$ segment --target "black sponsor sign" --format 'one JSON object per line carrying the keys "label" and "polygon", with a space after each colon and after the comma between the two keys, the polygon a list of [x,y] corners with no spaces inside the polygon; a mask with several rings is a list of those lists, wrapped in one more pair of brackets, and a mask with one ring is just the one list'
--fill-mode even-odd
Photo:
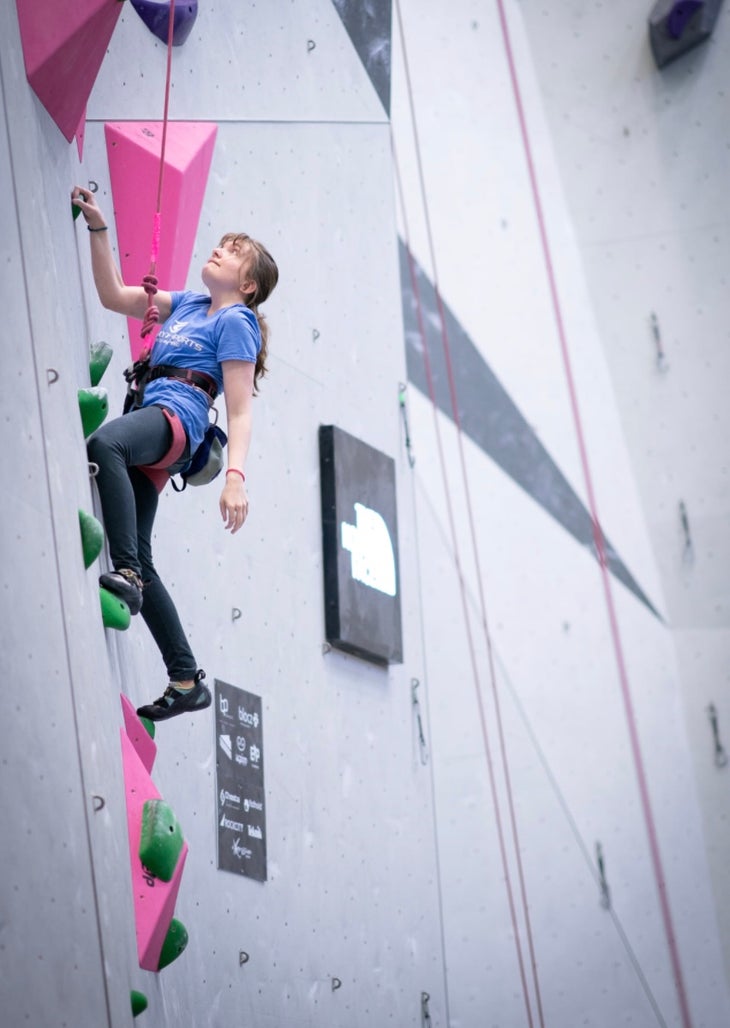
{"label": "black sponsor sign", "polygon": [[261,698],[234,686],[216,679],[215,690],[218,868],[263,881],[267,879],[262,712]]}
{"label": "black sponsor sign", "polygon": [[402,662],[402,643],[395,475],[394,460],[335,426],[320,426],[319,433],[325,602],[325,637],[334,646],[380,665]]}

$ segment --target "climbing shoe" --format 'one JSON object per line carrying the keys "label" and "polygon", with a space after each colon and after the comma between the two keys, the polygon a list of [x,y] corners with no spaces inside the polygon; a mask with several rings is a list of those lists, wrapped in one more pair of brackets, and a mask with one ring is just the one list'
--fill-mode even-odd
{"label": "climbing shoe", "polygon": [[99,579],[99,584],[113,594],[124,601],[127,605],[131,614],[136,614],[141,610],[142,602],[143,582],[139,575],[130,569],[123,568],[112,572],[102,574]]}
{"label": "climbing shoe", "polygon": [[202,669],[197,671],[194,680],[195,684],[192,688],[186,691],[181,690],[170,684],[162,696],[153,703],[137,709],[137,715],[153,721],[159,721],[168,719],[184,713],[200,711],[210,706],[211,702],[211,693],[201,680],[205,677],[205,673]]}

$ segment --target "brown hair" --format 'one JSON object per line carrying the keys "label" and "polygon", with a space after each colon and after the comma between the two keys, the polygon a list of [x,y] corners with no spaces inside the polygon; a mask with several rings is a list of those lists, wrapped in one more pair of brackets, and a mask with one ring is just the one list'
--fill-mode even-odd
{"label": "brown hair", "polygon": [[227,242],[247,247],[251,258],[249,265],[245,269],[245,276],[253,281],[256,287],[252,294],[244,294],[244,303],[256,316],[261,335],[261,348],[257,356],[254,374],[254,393],[258,392],[258,380],[267,373],[268,339],[269,335],[268,324],[265,317],[259,310],[259,305],[265,302],[278,282],[278,268],[272,256],[263,245],[244,233],[227,233],[222,238],[219,245],[224,246]]}

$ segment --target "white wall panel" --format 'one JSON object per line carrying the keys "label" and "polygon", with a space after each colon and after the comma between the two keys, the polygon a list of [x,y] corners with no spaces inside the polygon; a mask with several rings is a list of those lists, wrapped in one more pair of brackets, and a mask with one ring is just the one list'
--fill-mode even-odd
{"label": "white wall panel", "polygon": [[[186,44],[173,50],[173,84],[170,103],[171,119],[246,123],[250,121],[386,121],[386,113],[331,0],[279,0],[275,3],[243,4],[236,0],[217,0],[199,6],[198,16]],[[161,120],[166,68],[166,48],[147,28],[131,6],[122,11],[90,101],[88,115],[90,119],[117,120],[122,117],[134,120]]]}
{"label": "white wall panel", "polygon": [[[465,439],[464,447],[493,643],[497,654],[504,726],[547,1023],[658,1023],[654,1002],[669,1025],[680,1021],[598,566],[555,522]],[[580,497],[585,495],[545,265],[496,6],[401,4],[430,222],[442,295]],[[659,611],[676,607],[655,546],[656,535],[611,361],[604,352],[625,260],[592,272],[592,253],[583,240],[589,214],[615,235],[649,210],[660,222],[665,212],[643,198],[636,165],[630,181],[615,182],[604,122],[628,116],[618,75],[628,31],[645,32],[640,18],[574,7],[559,11],[505,4],[507,20],[602,526]],[[414,393],[412,427],[420,487],[419,530],[427,626],[439,625],[439,643],[431,636],[428,661],[452,1025],[527,1023],[516,964],[470,660],[429,402]],[[728,1001],[695,776],[682,698],[683,663],[677,662],[673,633],[615,581],[612,586],[653,812],[690,1004],[696,1023],[721,1024],[727,1016]],[[417,261],[433,273],[400,42],[394,43],[393,119],[409,236]],[[490,692],[467,510],[453,425],[439,416],[481,683]],[[600,907],[595,863],[595,841],[602,842],[618,927]],[[500,761],[494,710],[486,700],[493,760]],[[716,595],[708,570],[701,584],[700,609]],[[592,148],[574,131],[589,92],[593,102],[581,126]],[[497,768],[500,807],[509,833],[503,777]],[[634,257],[645,243],[634,234],[625,247]],[[649,983],[650,999],[635,969],[635,960]],[[703,100],[719,110],[711,85]],[[611,177],[610,203],[599,191]],[[650,242],[657,226],[641,226]],[[650,334],[646,364],[653,373]]]}
{"label": "white wall panel", "polygon": [[[725,212],[730,156],[728,137],[727,65],[730,58],[730,24],[723,10],[708,42],[660,72],[655,68],[647,42],[646,26],[633,4],[625,3],[608,11],[599,4],[547,12],[530,3],[524,7],[525,22],[571,216],[639,492],[677,650],[684,707],[710,854],[728,848],[728,809],[720,770],[707,768],[707,703],[728,708],[727,584],[729,501],[727,459],[728,414],[724,385],[728,378],[728,321],[730,314],[726,272],[730,250]],[[711,856],[715,900],[722,925],[730,918],[724,877]],[[650,317],[656,313],[666,362],[660,371]],[[686,549],[679,504],[686,504],[692,541],[691,552]]]}

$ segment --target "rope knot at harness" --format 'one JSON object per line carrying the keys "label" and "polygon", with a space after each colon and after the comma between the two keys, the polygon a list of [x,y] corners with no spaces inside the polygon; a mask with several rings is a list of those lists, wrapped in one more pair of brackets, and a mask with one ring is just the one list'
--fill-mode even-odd
{"label": "rope knot at harness", "polygon": [[143,277],[142,285],[149,299],[149,303],[140,333],[141,337],[144,338],[150,333],[159,321],[159,308],[151,302],[157,292],[158,280],[154,274],[149,274]]}

